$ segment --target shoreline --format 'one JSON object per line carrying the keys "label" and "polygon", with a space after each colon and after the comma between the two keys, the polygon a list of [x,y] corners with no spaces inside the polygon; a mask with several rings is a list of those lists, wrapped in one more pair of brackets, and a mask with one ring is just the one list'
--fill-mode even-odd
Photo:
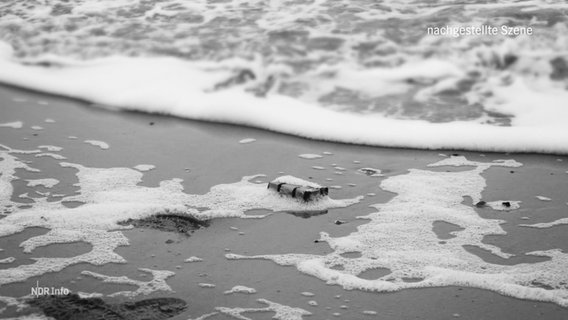
{"label": "shoreline", "polygon": [[[568,315],[568,309],[552,304],[511,298],[481,289],[454,287],[407,289],[393,293],[375,293],[345,290],[299,272],[295,268],[279,266],[269,261],[252,260],[232,261],[225,259],[225,253],[265,254],[286,252],[323,254],[331,252],[327,243],[313,243],[322,229],[335,237],[349,234],[366,221],[354,218],[374,212],[368,205],[388,202],[395,195],[378,188],[378,183],[388,177],[404,174],[411,168],[426,169],[427,164],[443,159],[438,154],[454,152],[371,147],[310,140],[246,127],[194,121],[149,114],[114,112],[87,107],[84,102],[14,88],[0,87],[0,103],[5,105],[0,112],[1,122],[24,121],[23,129],[0,128],[3,144],[20,149],[32,149],[42,145],[62,146],[66,161],[92,167],[133,167],[140,164],[156,165],[155,169],[145,172],[141,185],[152,187],[165,179],[182,178],[186,193],[203,194],[212,186],[239,181],[243,176],[261,173],[268,176],[258,180],[266,183],[283,172],[323,184],[340,185],[342,189],[331,189],[331,197],[341,199],[374,193],[348,209],[332,209],[326,214],[305,219],[288,214],[277,213],[263,219],[216,218],[209,228],[197,231],[187,240],[166,232],[144,229],[124,231],[131,245],[117,248],[117,252],[127,260],[128,264],[111,264],[99,267],[82,264],[72,266],[56,274],[46,274],[38,278],[0,288],[1,296],[10,292],[25,293],[32,283],[52,280],[90,292],[110,293],[134,288],[127,285],[109,285],[78,274],[85,269],[103,274],[124,275],[142,281],[150,280],[137,268],[149,268],[177,272],[168,282],[176,293],[158,292],[150,296],[174,296],[189,302],[188,311],[172,319],[194,318],[213,311],[217,306],[259,307],[255,300],[261,298],[312,312],[310,319],[325,319],[337,312],[347,319],[374,318],[360,313],[364,310],[375,310],[382,319],[421,318],[427,319],[459,317],[466,318],[532,319],[538,316],[548,319],[559,319]],[[484,218],[505,220],[504,228],[510,238],[492,237],[486,240],[514,253],[546,249],[534,238],[542,236],[546,247],[568,250],[566,236],[560,231],[564,226],[543,230],[517,227],[522,223],[548,222],[566,216],[566,176],[568,157],[542,154],[501,154],[458,151],[472,160],[485,161],[507,157],[522,162],[525,166],[509,170],[493,170],[483,174],[487,182],[483,198],[522,200],[523,205],[519,212],[507,214],[476,210]],[[57,173],[60,182],[52,191],[68,194],[76,191],[74,174],[57,167],[57,159],[28,157],[35,167],[42,171],[41,175]],[[32,255],[81,252],[86,250],[85,246],[65,244],[36,249]],[[256,288],[259,293],[224,295],[234,284]],[[370,177],[356,172],[361,166],[381,169],[385,177]],[[15,195],[42,189],[28,187],[22,182],[15,181]],[[111,147],[107,150],[82,142],[90,139],[107,142]],[[299,154],[332,152],[315,160],[300,159]],[[17,242],[29,235],[27,229],[7,246],[17,252]],[[330,167],[332,163],[346,167],[346,174],[336,175]],[[204,262],[183,263],[190,256],[202,257]],[[427,168],[434,171],[458,171],[462,168]],[[535,199],[539,194],[553,199],[551,203]],[[215,283],[216,288],[201,288],[198,283]],[[242,145],[239,140],[254,137],[254,142]],[[492,259],[487,252],[475,252],[482,258]],[[14,102],[14,97],[25,97],[29,102]],[[316,293],[313,298],[300,295],[304,291]],[[318,307],[308,305],[308,300],[318,300]],[[339,219],[348,221],[340,226],[333,223]],[[4,247],[1,258],[12,253]],[[43,126],[42,130],[29,129],[35,125]],[[45,123],[46,118],[54,119],[55,123]],[[35,175],[17,172],[27,178]]]}

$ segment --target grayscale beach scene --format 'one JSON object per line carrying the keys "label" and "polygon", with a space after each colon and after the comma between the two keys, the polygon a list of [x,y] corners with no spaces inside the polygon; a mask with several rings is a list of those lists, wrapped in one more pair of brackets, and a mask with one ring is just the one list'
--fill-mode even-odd
{"label": "grayscale beach scene", "polygon": [[259,320],[545,319],[568,320],[568,2],[557,0],[86,0],[0,0],[0,319]]}

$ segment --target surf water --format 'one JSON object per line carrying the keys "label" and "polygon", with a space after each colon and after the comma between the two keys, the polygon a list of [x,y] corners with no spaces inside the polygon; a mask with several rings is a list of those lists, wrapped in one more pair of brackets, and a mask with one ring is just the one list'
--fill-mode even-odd
{"label": "surf water", "polygon": [[[93,101],[93,105],[118,110],[128,109],[186,118],[251,126],[304,137],[348,143],[396,147],[465,149],[472,150],[554,153],[568,154],[568,131],[564,128],[568,113],[568,50],[567,3],[553,0],[507,1],[492,4],[477,0],[359,1],[316,0],[312,1],[188,1],[88,0],[25,2],[13,0],[0,4],[0,82],[23,87]],[[496,27],[500,31],[494,35],[438,35],[427,28]],[[525,30],[532,27],[532,34],[504,35],[501,29],[515,26]]]}

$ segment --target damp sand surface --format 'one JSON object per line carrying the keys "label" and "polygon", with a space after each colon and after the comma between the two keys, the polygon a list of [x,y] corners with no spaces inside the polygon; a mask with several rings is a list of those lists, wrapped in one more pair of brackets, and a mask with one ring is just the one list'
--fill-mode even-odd
{"label": "damp sand surface", "polygon": [[[37,281],[48,286],[64,286],[73,292],[102,293],[106,302],[116,304],[149,298],[172,297],[187,301],[187,310],[172,319],[193,319],[222,307],[264,308],[256,299],[264,299],[311,312],[309,319],[327,319],[338,313],[341,319],[363,319],[376,317],[365,311],[375,311],[384,319],[437,319],[457,317],[464,319],[490,318],[509,319],[560,319],[568,317],[568,310],[555,304],[512,298],[482,289],[454,286],[437,288],[407,289],[390,293],[367,292],[326,285],[323,281],[299,272],[296,268],[281,266],[266,260],[226,260],[226,254],[257,255],[295,253],[325,255],[332,251],[327,243],[316,242],[322,230],[334,237],[347,236],[368,221],[355,218],[377,211],[369,205],[388,202],[396,195],[380,189],[379,184],[383,179],[405,174],[411,169],[438,171],[457,171],[471,169],[464,167],[426,167],[452,154],[465,155],[469,160],[486,162],[498,159],[513,159],[524,164],[518,168],[492,168],[482,173],[487,185],[481,196],[485,202],[522,200],[519,210],[496,211],[486,207],[477,208],[471,199],[464,198],[483,219],[500,219],[507,236],[486,236],[483,241],[516,256],[506,260],[478,247],[464,248],[487,263],[504,265],[539,262],[543,258],[524,254],[531,251],[557,249],[568,252],[565,224],[546,229],[520,227],[519,224],[534,224],[566,218],[568,183],[566,177],[568,158],[554,155],[498,154],[446,150],[430,151],[378,148],[313,141],[244,127],[182,120],[155,115],[111,112],[87,107],[87,103],[5,87],[0,87],[0,117],[3,123],[23,121],[22,128],[1,128],[0,143],[16,149],[30,150],[46,144],[62,147],[65,161],[99,168],[122,167],[132,168],[141,163],[152,163],[156,169],[144,173],[141,185],[155,187],[163,180],[181,178],[185,193],[205,194],[212,186],[239,181],[245,175],[266,174],[254,180],[265,184],[283,173],[325,185],[327,177],[343,188],[330,190],[332,198],[343,199],[373,193],[349,208],[331,209],[325,214],[302,216],[280,212],[261,219],[214,218],[207,228],[195,230],[191,238],[174,231],[138,228],[123,231],[130,245],[117,248],[115,252],[126,259],[127,263],[98,266],[86,264],[73,265],[60,272],[46,274],[0,287],[0,295],[18,297],[28,294]],[[87,252],[90,246],[80,243],[53,245],[37,249],[31,254],[23,253],[18,244],[31,237],[48,231],[44,229],[34,228],[3,238],[0,259],[16,257],[14,264],[0,264],[1,269],[32,263],[29,258],[45,256],[67,257]],[[53,194],[74,194],[77,179],[70,171],[62,169],[55,158],[21,155],[39,174],[17,170],[16,175],[22,179],[44,179],[56,177],[60,182],[49,191]],[[133,297],[120,296],[108,297],[114,293],[139,289],[131,283],[106,283],[84,271],[111,276],[125,276],[140,282],[150,281],[153,277],[143,268],[176,272],[165,280],[172,289]],[[30,187],[24,180],[14,180],[14,200],[25,204],[27,199],[16,197],[26,193],[35,198],[47,191],[44,186]],[[433,230],[441,241],[446,241],[460,228],[444,223],[435,223]],[[256,294],[223,294],[238,285],[256,289]],[[298,158],[298,154],[318,154],[325,151],[334,155],[308,161]],[[84,144],[84,140],[106,141],[112,148],[103,150]],[[358,171],[367,167],[380,169],[383,176],[374,178]],[[255,137],[255,143],[241,145],[235,137]],[[246,314],[255,319],[269,319],[274,313]],[[183,261],[190,256],[200,257],[204,261],[188,264]],[[1,317],[21,315],[11,306]],[[344,175],[333,175],[335,165],[345,168]],[[249,215],[267,214],[267,210],[252,210]],[[40,124],[45,128],[41,131],[33,130],[32,126]],[[215,315],[210,319],[230,319],[225,315]],[[538,195],[549,197],[551,201],[538,201]],[[209,283],[215,287],[202,288],[199,283]],[[312,292],[314,296],[304,297],[301,292]],[[312,170],[314,164],[328,170]],[[379,271],[365,277],[381,277]],[[55,123],[44,123],[45,118],[55,119]]]}

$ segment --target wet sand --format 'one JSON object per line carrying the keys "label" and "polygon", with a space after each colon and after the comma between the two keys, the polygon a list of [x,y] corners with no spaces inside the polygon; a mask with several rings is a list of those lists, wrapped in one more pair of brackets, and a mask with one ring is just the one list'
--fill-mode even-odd
{"label": "wet sand", "polygon": [[[174,271],[176,275],[166,280],[174,292],[155,292],[149,297],[178,297],[188,302],[188,311],[172,319],[194,318],[213,311],[215,307],[263,307],[255,301],[261,298],[312,312],[310,319],[537,319],[568,319],[568,309],[552,304],[511,298],[481,289],[453,287],[405,290],[393,293],[376,293],[345,290],[338,286],[329,286],[320,280],[300,273],[296,268],[280,266],[264,260],[226,260],[225,253],[252,254],[302,253],[325,254],[331,251],[326,243],[315,243],[321,230],[333,236],[347,235],[367,221],[354,218],[376,211],[368,205],[386,202],[395,195],[379,189],[380,177],[370,177],[356,171],[361,167],[381,168],[386,177],[404,174],[411,168],[426,169],[427,164],[443,159],[439,154],[461,153],[471,160],[486,161],[511,158],[523,163],[524,167],[491,169],[484,173],[487,185],[482,197],[493,200],[508,199],[523,201],[521,209],[507,214],[484,208],[475,209],[483,218],[507,220],[502,226],[508,235],[487,237],[483,240],[518,256],[505,260],[477,248],[467,249],[490,263],[505,264],[540,261],[536,257],[524,256],[524,252],[557,248],[568,251],[568,236],[565,225],[544,229],[522,228],[518,224],[545,222],[567,217],[568,156],[515,154],[511,155],[454,151],[425,151],[357,146],[315,141],[244,127],[184,120],[137,113],[119,113],[89,107],[88,103],[7,87],[0,87],[0,123],[24,121],[22,129],[0,128],[0,143],[17,149],[34,149],[41,145],[62,146],[66,161],[92,167],[133,167],[140,164],[151,164],[157,167],[145,173],[142,185],[155,186],[164,179],[181,178],[186,193],[203,194],[213,185],[239,181],[244,175],[267,174],[258,182],[268,182],[282,172],[325,185],[339,185],[342,189],[330,189],[332,198],[341,199],[374,193],[353,206],[306,219],[292,214],[278,213],[262,219],[215,219],[208,228],[198,230],[190,236],[148,229],[135,229],[124,232],[131,244],[116,250],[129,263],[98,266],[82,264],[71,266],[59,273],[52,273],[0,287],[0,296],[17,297],[28,294],[37,281],[44,285],[63,286],[74,292],[99,292],[107,295],[119,291],[137,289],[129,285],[104,284],[99,280],[80,274],[83,270],[147,281],[149,276],[138,268]],[[13,264],[0,264],[2,269],[33,262],[25,257],[70,256],[89,251],[90,245],[82,243],[55,245],[37,249],[31,254],[23,254],[17,245],[31,236],[47,232],[39,227],[2,239],[0,259],[12,256],[18,258]],[[21,155],[42,173],[33,174],[20,170],[16,173],[22,178],[57,177],[61,182],[52,189],[53,193],[71,194],[76,191],[76,177],[68,170],[63,170],[54,158]],[[257,289],[255,294],[222,294],[237,284]],[[15,181],[14,202],[18,195],[40,189],[28,187],[21,181]],[[298,158],[299,154],[332,152],[314,160]],[[99,140],[110,144],[108,151],[82,141]],[[451,226],[441,224],[435,229],[440,237],[451,230]],[[246,314],[255,319],[271,319],[273,313]],[[334,174],[331,163],[348,169],[341,175]],[[203,258],[202,262],[184,263],[191,255]],[[11,308],[0,317],[9,317],[19,314]],[[464,170],[460,168],[440,167],[427,170]],[[243,144],[238,142],[246,138],[255,138],[255,142]],[[200,288],[199,283],[215,284],[214,288]],[[363,310],[377,311],[377,315],[362,315]],[[539,195],[551,198],[548,202],[535,199]],[[313,297],[305,297],[301,292],[313,292]],[[308,305],[309,300],[317,300],[318,306]],[[31,126],[42,126],[43,130],[33,130]],[[211,319],[225,319],[229,317],[219,315]],[[128,299],[106,297],[111,301]],[[335,225],[336,219],[347,223]]]}

